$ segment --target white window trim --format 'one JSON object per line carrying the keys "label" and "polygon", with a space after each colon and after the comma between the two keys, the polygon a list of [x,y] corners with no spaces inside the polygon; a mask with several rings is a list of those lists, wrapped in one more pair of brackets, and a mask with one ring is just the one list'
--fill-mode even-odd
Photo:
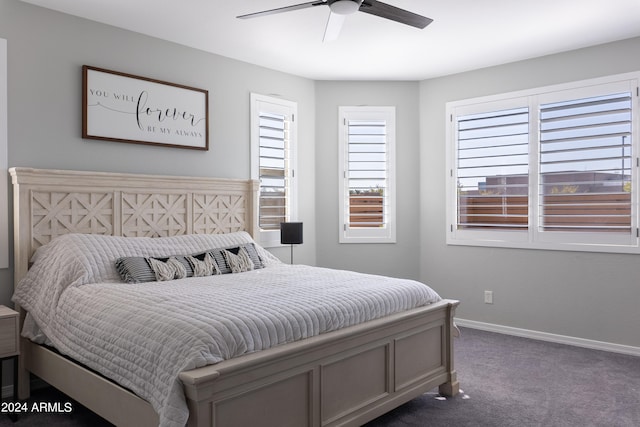
{"label": "white window trim", "polygon": [[[447,151],[446,164],[446,217],[447,245],[456,245],[574,251],[622,253],[640,253],[639,218],[638,200],[640,196],[640,177],[638,172],[640,161],[640,98],[638,94],[640,83],[640,72],[628,73],[550,86],[447,103],[446,108],[447,125],[446,130]],[[530,182],[529,191],[529,222],[530,226],[528,231],[456,230],[457,218],[456,139],[456,125],[454,119],[462,108],[470,112],[492,102],[509,106],[509,102],[516,103],[518,99],[529,98],[530,118],[531,127],[530,134],[531,159],[538,159],[537,131],[538,113],[535,108],[541,99],[545,102],[554,97],[554,93],[576,90],[588,95],[590,91],[598,91],[600,86],[609,85],[628,84],[633,87],[634,107],[632,121],[632,154],[635,165],[632,169],[632,220],[633,235],[620,238],[610,236],[598,236],[598,233],[542,233],[537,230],[536,207],[538,200],[538,189],[535,183]],[[537,160],[530,163],[530,176],[538,175]]]}
{"label": "white window trim", "polygon": [[[259,179],[260,171],[259,165],[260,161],[259,114],[261,108],[266,108],[270,111],[279,112],[290,114],[293,118],[289,129],[290,145],[290,187],[290,191],[288,203],[288,214],[287,221],[298,221],[298,179],[295,172],[297,168],[297,103],[279,98],[253,93],[250,94],[251,124],[251,179]],[[261,246],[266,247],[276,247],[281,246],[280,241],[280,230],[260,230],[258,240]]]}
{"label": "white window trim", "polygon": [[[340,106],[339,111],[339,163],[340,167],[339,188],[339,243],[396,243],[396,157],[395,153],[396,137],[396,111],[394,106]],[[387,175],[386,213],[386,227],[376,228],[348,228],[348,222],[347,199],[349,195],[347,174],[348,166],[348,127],[346,123],[346,119],[384,119],[387,124]]]}
{"label": "white window trim", "polygon": [[8,185],[8,122],[7,115],[8,105],[7,100],[8,96],[7,89],[7,41],[4,39],[0,39],[0,206],[5,206],[0,211],[0,268],[9,268],[9,258],[8,201],[7,187]]}

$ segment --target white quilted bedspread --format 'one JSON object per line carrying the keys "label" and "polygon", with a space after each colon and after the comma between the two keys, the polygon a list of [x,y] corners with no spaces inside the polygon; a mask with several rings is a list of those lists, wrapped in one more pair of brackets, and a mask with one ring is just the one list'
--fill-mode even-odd
{"label": "white quilted bedspread", "polygon": [[[222,360],[342,328],[440,300],[439,296],[426,285],[413,281],[298,265],[294,266],[274,263],[266,268],[243,273],[168,281],[131,284],[118,282],[109,268],[117,256],[130,255],[141,248],[130,249],[123,238],[111,238],[97,245],[89,238],[75,236],[54,250],[44,249],[37,254],[36,263],[17,289],[14,300],[27,309],[42,331],[58,350],[128,388],[149,402],[159,414],[161,426],[183,426],[189,416],[178,375],[181,371],[216,363]],[[184,235],[182,240],[178,238],[149,239],[148,245],[158,245],[158,240],[173,239],[181,243],[176,246],[144,249],[144,255],[161,256],[211,248],[212,241],[192,245]],[[143,238],[135,238],[143,249],[147,245]]]}

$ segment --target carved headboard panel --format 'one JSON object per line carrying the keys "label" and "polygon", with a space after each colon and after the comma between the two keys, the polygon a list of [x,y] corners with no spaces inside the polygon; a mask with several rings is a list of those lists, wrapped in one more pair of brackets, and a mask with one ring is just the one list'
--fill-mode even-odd
{"label": "carved headboard panel", "polygon": [[29,259],[35,250],[57,236],[71,232],[123,236],[146,236],[153,237],[205,233],[224,233],[245,230],[257,239],[258,181],[249,180],[164,176],[116,173],[10,168],[14,189],[14,230],[15,284],[27,271]]}

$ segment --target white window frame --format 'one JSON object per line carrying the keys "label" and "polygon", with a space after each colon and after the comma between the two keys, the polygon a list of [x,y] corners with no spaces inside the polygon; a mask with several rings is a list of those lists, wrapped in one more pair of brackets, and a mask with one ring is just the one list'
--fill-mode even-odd
{"label": "white window frame", "polygon": [[[396,111],[394,106],[340,106],[339,111],[339,163],[340,167],[339,186],[339,243],[396,243],[396,158],[395,154],[396,136]],[[349,227],[349,188],[348,171],[349,167],[348,156],[348,120],[384,120],[386,124],[387,176],[387,186],[385,190],[384,213],[384,226],[375,228]]]}
{"label": "white window frame", "polygon": [[[296,172],[297,164],[297,103],[295,102],[261,94],[251,93],[250,97],[251,111],[251,179],[260,180],[260,129],[259,116],[260,112],[265,112],[286,115],[289,119],[289,150],[288,167],[286,173],[288,184],[286,216],[286,221],[298,221],[298,189]],[[263,247],[280,247],[280,230],[266,230],[260,229],[258,240]]]}
{"label": "white window frame", "polygon": [[[457,245],[596,252],[627,253],[640,253],[640,230],[638,202],[640,195],[639,177],[640,153],[640,101],[639,92],[640,72],[635,72],[527,90],[446,103],[446,116],[447,120],[446,133],[447,148],[446,171],[446,209],[447,245]],[[631,223],[632,233],[623,235],[613,233],[591,232],[542,232],[538,225],[539,180],[538,171],[539,150],[538,107],[543,104],[562,99],[568,99],[568,94],[577,98],[595,96],[610,88],[624,88],[632,93],[632,166]],[[502,109],[514,108],[517,106],[528,106],[530,112],[529,151],[529,226],[527,231],[505,230],[487,230],[457,229],[457,164],[456,117],[479,112]]]}

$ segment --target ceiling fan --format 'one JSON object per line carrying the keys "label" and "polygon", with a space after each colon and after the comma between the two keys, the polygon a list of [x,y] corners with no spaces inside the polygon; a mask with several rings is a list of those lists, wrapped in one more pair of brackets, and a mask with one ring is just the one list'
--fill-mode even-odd
{"label": "ceiling fan", "polygon": [[358,11],[377,16],[421,29],[430,24],[433,20],[406,10],[375,0],[317,0],[314,1],[247,14],[238,16],[237,18],[244,19],[257,17],[286,12],[312,7],[325,5],[329,6],[330,10],[329,18],[326,26],[323,41],[329,41],[337,39],[343,24],[346,17]]}

